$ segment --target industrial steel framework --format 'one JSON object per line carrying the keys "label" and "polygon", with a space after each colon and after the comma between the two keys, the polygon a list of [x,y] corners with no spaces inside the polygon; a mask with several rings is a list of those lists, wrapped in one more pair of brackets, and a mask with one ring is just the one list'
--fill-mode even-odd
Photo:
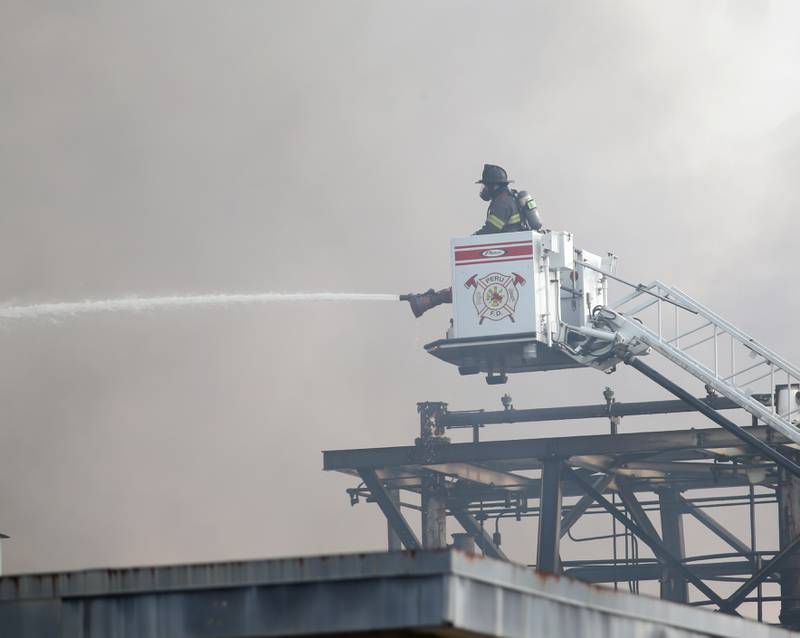
{"label": "industrial steel framework", "polygon": [[[446,402],[419,403],[420,435],[411,446],[324,451],[324,469],[349,473],[361,481],[348,491],[352,505],[363,499],[377,504],[388,521],[388,550],[447,547],[447,517],[454,519],[464,531],[453,535],[455,543],[469,549],[476,545],[485,556],[508,560],[501,547],[500,520],[538,517],[537,571],[567,574],[589,582],[622,584],[637,593],[641,581],[660,581],[660,597],[676,602],[709,606],[734,615],[743,602],[756,602],[760,621],[765,602],[779,602],[781,624],[800,629],[800,555],[793,552],[800,543],[800,454],[792,441],[753,418],[750,427],[740,427],[722,414],[742,406],[711,391],[707,397],[696,398],[635,358],[626,362],[677,396],[677,400],[619,403],[607,387],[602,404],[515,410],[509,396],[503,396],[503,411],[450,411]],[[481,429],[494,424],[589,419],[609,419],[608,434],[481,442]],[[613,525],[611,555],[588,560],[571,560],[561,554],[560,541],[583,515],[610,515]],[[618,424],[623,417],[700,412],[721,427],[619,434]],[[693,557],[688,549],[682,522],[690,515],[730,547],[731,552]],[[759,549],[756,540],[756,508],[777,503],[780,546],[770,550]],[[747,507],[750,526],[750,537],[743,540],[722,525],[709,510],[730,506]],[[472,429],[472,442],[454,443],[445,434],[456,428]],[[421,513],[421,540],[404,515],[411,509]],[[740,585],[732,594],[720,596],[715,583],[727,581]],[[768,582],[780,584],[780,596],[765,596],[762,586]],[[768,409],[776,402],[772,394],[753,395]],[[639,545],[649,546],[655,558],[639,557]],[[418,504],[402,500],[404,490],[418,495]],[[690,584],[701,594],[690,602]]]}

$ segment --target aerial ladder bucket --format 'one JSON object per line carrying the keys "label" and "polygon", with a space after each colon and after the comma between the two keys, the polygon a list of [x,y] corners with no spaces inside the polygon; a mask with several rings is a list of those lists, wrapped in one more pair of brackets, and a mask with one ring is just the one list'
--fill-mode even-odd
{"label": "aerial ladder bucket", "polygon": [[[427,352],[458,367],[460,374],[486,374],[488,383],[504,383],[507,374],[589,366],[611,374],[621,362],[630,364],[688,402],[696,399],[638,359],[655,352],[704,384],[709,395],[723,395],[794,444],[800,444],[800,369],[682,291],[658,281],[647,285],[630,283],[615,275],[616,257],[610,253],[602,257],[574,247],[572,233],[543,230],[456,238],[451,241],[451,259],[453,318],[445,338],[425,345]],[[619,281],[633,290],[615,303],[608,302],[608,282]],[[754,397],[757,383],[769,384],[769,395],[774,398],[766,404]],[[748,441],[746,432],[725,418],[707,415]],[[800,468],[781,456],[798,475]],[[763,451],[772,457],[775,450],[767,446]]]}

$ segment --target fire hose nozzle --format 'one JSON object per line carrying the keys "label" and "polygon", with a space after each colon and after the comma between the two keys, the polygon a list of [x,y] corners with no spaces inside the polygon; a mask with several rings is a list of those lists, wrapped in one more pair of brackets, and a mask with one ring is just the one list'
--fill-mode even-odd
{"label": "fire hose nozzle", "polygon": [[400,295],[399,299],[402,301],[408,301],[412,312],[417,319],[428,310],[444,303],[452,303],[452,289],[450,288],[434,291],[432,288],[423,293]]}

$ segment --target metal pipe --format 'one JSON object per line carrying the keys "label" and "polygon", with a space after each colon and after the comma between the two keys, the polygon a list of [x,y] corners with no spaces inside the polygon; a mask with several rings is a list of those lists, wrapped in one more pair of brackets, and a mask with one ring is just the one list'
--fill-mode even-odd
{"label": "metal pipe", "polygon": [[580,474],[569,468],[565,468],[567,476],[577,484],[620,523],[628,528],[650,547],[654,554],[676,569],[691,583],[711,600],[715,600],[720,607],[724,604],[724,600],[720,597],[695,574],[683,564],[681,560],[668,551],[660,540],[652,536],[638,525],[624,516],[601,494],[588,482],[582,478]]}
{"label": "metal pipe", "polygon": [[[570,508],[567,513],[562,519],[560,527],[560,536],[563,537],[586,511],[591,506],[593,499],[588,495],[584,495],[577,503]],[[594,485],[595,489],[602,493],[614,478],[613,474],[609,473],[598,478]]]}
{"label": "metal pipe", "polygon": [[[628,403],[615,402],[610,406],[603,404],[491,411],[450,411],[437,415],[437,423],[446,428],[507,423],[573,420],[592,418],[601,418],[693,412],[697,410],[683,401],[667,400],[663,401],[632,402]],[[704,398],[697,399],[715,410],[740,409],[739,405],[725,397]],[[758,399],[760,395],[753,395]]]}

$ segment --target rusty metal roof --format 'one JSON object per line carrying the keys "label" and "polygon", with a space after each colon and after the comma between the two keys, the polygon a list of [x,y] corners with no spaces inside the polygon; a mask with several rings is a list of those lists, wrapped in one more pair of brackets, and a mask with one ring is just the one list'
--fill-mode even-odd
{"label": "rusty metal roof", "polygon": [[0,635],[19,638],[51,636],[92,638],[129,636],[170,638],[311,635],[385,631],[443,633],[450,635],[481,634],[491,636],[590,636],[594,638],[722,636],[733,638],[789,638],[790,632],[740,618],[589,585],[566,577],[545,576],[519,565],[444,550],[435,552],[376,553],[72,572],[0,577]]}

